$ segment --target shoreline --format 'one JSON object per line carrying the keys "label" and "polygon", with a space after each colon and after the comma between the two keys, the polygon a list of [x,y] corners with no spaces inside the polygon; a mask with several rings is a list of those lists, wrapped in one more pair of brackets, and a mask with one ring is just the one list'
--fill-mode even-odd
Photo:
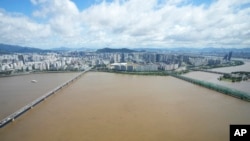
{"label": "shoreline", "polygon": [[32,74],[29,72],[23,72],[21,73],[15,73],[6,75],[4,74],[5,75],[0,75],[0,79],[2,77],[10,77],[19,76]]}
{"label": "shoreline", "polygon": [[19,76],[32,74],[36,74],[51,73],[79,73],[83,71],[41,71],[39,72],[29,72],[15,73],[6,75],[4,74],[5,75],[0,75],[0,79],[2,77],[10,77]]}

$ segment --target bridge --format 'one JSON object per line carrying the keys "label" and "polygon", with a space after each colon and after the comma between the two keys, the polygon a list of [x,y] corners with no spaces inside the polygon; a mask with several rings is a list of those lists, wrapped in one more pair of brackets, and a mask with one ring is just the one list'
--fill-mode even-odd
{"label": "bridge", "polygon": [[58,91],[62,89],[64,87],[68,85],[74,81],[79,78],[85,73],[91,69],[93,68],[91,67],[89,68],[88,68],[75,77],[64,83],[50,91],[40,97],[36,99],[30,103],[26,105],[10,115],[0,121],[0,128],[1,128],[8,124],[9,123],[10,123],[20,116],[34,107],[38,104],[45,100],[49,97],[54,94]]}
{"label": "bridge", "polygon": [[221,72],[208,70],[202,69],[189,69],[195,71],[199,71],[211,73],[219,74],[224,75],[224,74],[228,74],[230,73],[225,73]]}

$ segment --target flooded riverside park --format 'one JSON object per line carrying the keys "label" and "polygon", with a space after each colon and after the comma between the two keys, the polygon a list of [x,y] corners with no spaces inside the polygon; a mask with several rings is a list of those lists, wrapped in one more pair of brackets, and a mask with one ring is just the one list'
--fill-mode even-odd
{"label": "flooded riverside park", "polygon": [[[248,93],[250,96],[250,80],[248,79],[247,81],[235,82],[236,83],[229,81],[221,81],[217,79],[221,76],[223,75],[219,74],[211,73],[208,72],[195,71],[182,75],[186,77],[195,79],[207,82],[210,82],[214,84],[221,85],[227,87],[231,89],[234,89]],[[245,59],[247,60],[244,60],[244,64],[239,66],[226,67],[211,69],[211,71],[215,71],[225,73],[230,73],[240,71],[250,72],[250,61],[249,59]]]}

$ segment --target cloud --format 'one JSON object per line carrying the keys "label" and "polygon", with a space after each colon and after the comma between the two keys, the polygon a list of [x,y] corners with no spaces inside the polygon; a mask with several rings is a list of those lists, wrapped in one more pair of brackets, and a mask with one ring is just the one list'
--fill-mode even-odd
{"label": "cloud", "polygon": [[135,1],[118,2],[108,3],[104,2],[98,5],[93,6],[81,13],[83,18],[84,22],[88,23],[89,28],[93,31],[89,33],[94,33],[101,30],[111,37],[110,44],[120,41],[120,46],[125,44],[134,47],[146,46],[161,47],[187,46],[202,47],[210,46],[212,45],[216,47],[246,47],[250,46],[246,42],[249,32],[245,33],[242,31],[249,31],[250,24],[246,21],[249,17],[249,9],[237,9],[234,7],[239,7],[247,2],[242,1],[242,3],[235,1],[219,1],[215,2],[210,5],[194,5],[182,0],[171,0],[162,2],[160,6],[155,0],[146,1],[134,0]]}
{"label": "cloud", "polygon": [[79,22],[78,23],[79,12],[75,4],[72,2],[68,0],[31,0],[34,2],[31,2],[39,6],[39,10],[34,11],[33,15],[36,17],[39,17],[47,19],[48,24],[50,25],[53,31],[55,31],[56,34],[57,32],[57,36],[70,36],[79,35],[80,27]]}
{"label": "cloud", "polygon": [[103,47],[107,45],[114,47],[206,47],[210,46],[215,47],[249,47],[250,39],[250,24],[247,19],[250,19],[250,9],[248,0],[223,0],[211,1],[211,3],[195,4],[190,0],[115,0],[110,2],[104,1],[99,1],[88,8],[81,11],[77,8],[76,4],[69,0],[30,0],[37,8],[33,13],[33,17],[28,17],[21,15],[15,15],[4,12],[0,12],[0,25],[2,30],[0,30],[0,42],[18,42],[25,41],[25,44],[41,47],[58,46],[81,47]]}
{"label": "cloud", "polygon": [[49,36],[50,38],[51,31],[50,26],[47,24],[40,24],[33,21],[26,17],[26,16],[18,14],[11,14],[7,13],[3,10],[1,10],[0,13],[0,42],[5,43],[17,44],[26,45],[31,44],[29,45],[35,44],[41,40],[46,40]]}

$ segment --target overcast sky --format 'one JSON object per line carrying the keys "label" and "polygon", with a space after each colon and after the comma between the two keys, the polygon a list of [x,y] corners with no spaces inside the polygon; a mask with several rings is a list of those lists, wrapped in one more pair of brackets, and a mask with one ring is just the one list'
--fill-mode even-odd
{"label": "overcast sky", "polygon": [[147,47],[157,48],[188,47],[195,47],[199,48],[208,47],[220,47],[229,48],[233,47],[238,48],[250,47],[250,0],[105,0],[107,1],[99,0],[0,0],[0,43],[26,46],[42,48],[67,47],[77,48],[80,47],[93,47],[97,48],[104,47],[128,47],[132,48]]}

